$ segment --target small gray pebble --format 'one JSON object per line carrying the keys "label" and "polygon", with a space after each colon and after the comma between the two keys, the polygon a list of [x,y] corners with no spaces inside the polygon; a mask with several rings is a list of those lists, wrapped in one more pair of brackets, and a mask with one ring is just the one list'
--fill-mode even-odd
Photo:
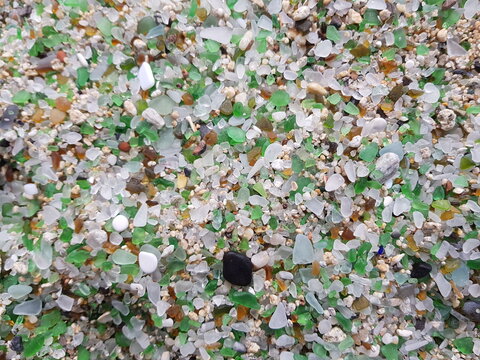
{"label": "small gray pebble", "polygon": [[247,348],[246,347],[243,343],[237,342],[236,341],[233,345],[233,350],[234,350],[240,353],[245,353],[247,352]]}

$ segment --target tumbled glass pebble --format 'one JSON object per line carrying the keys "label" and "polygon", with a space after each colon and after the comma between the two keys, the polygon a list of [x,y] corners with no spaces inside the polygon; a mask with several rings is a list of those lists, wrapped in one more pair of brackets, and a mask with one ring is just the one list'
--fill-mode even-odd
{"label": "tumbled glass pebble", "polygon": [[173,108],[176,104],[175,103],[169,96],[163,95],[153,99],[149,104],[149,107],[155,109],[158,113],[159,114],[163,116],[172,114]]}
{"label": "tumbled glass pebble", "polygon": [[71,311],[72,308],[74,304],[75,300],[74,298],[64,295],[60,295],[57,300],[56,302],[59,307],[60,308],[64,311]]}
{"label": "tumbled glass pebble", "polygon": [[184,93],[181,98],[185,105],[193,105],[194,101],[194,99],[192,95],[188,93]]}
{"label": "tumbled glass pebble", "polygon": [[165,29],[164,25],[159,25],[152,28],[148,31],[148,32],[146,36],[147,39],[152,39],[159,36],[164,34],[165,33]]}
{"label": "tumbled glass pebble", "polygon": [[306,236],[302,234],[298,234],[296,237],[293,252],[293,258],[292,260],[294,264],[311,264],[314,259],[314,253],[313,246],[310,240]]}
{"label": "tumbled glass pebble", "polygon": [[295,28],[299,31],[303,33],[308,33],[311,27],[312,27],[312,23],[310,20],[306,19],[298,21],[295,22]]}
{"label": "tumbled glass pebble", "polygon": [[285,306],[284,307],[283,303],[279,303],[277,306],[275,311],[270,319],[269,323],[269,327],[272,329],[280,329],[285,327],[288,323]]}
{"label": "tumbled glass pebble", "polygon": [[290,101],[290,97],[288,93],[282,90],[278,90],[272,94],[269,100],[273,105],[278,106],[284,106],[288,105]]}
{"label": "tumbled glass pebble", "polygon": [[250,259],[246,256],[242,254],[232,251],[230,251],[224,254],[223,261],[223,275],[226,280],[235,285],[244,286],[249,285],[252,281],[252,277],[253,265]]}
{"label": "tumbled glass pebble", "polygon": [[359,45],[353,49],[350,50],[350,52],[353,56],[357,58],[360,57],[369,56],[370,54],[370,49],[363,45]]}
{"label": "tumbled glass pebble", "polygon": [[235,127],[229,127],[227,130],[227,134],[229,138],[229,143],[232,145],[238,144],[242,143],[246,141],[246,137],[245,130],[244,132],[241,128]]}
{"label": "tumbled glass pebble", "polygon": [[233,110],[233,106],[231,101],[229,100],[225,100],[222,104],[220,108],[220,111],[222,115],[227,115],[227,116],[232,114]]}
{"label": "tumbled glass pebble", "polygon": [[267,119],[262,117],[263,118],[258,119],[256,125],[258,128],[264,131],[268,132],[273,131],[273,126],[272,122]]}
{"label": "tumbled glass pebble", "polygon": [[39,108],[38,109],[37,108],[31,118],[32,121],[36,123],[39,123],[43,121],[44,110]]}
{"label": "tumbled glass pebble", "polygon": [[113,262],[119,265],[124,265],[133,264],[137,261],[137,256],[133,254],[122,249],[118,249],[113,253],[112,258]]}
{"label": "tumbled glass pebble", "polygon": [[354,300],[352,307],[357,311],[361,311],[367,308],[370,304],[370,303],[366,297],[362,295],[362,296]]}
{"label": "tumbled glass pebble", "polygon": [[464,262],[460,261],[462,260],[449,258],[445,261],[445,265],[443,267],[442,265],[441,272],[444,274],[448,274],[453,272],[459,268],[462,264]]}
{"label": "tumbled glass pebble", "polygon": [[218,136],[216,132],[215,131],[211,131],[205,135],[204,140],[207,145],[212,146],[216,144],[217,142]]}
{"label": "tumbled glass pebble", "polygon": [[42,308],[42,301],[38,298],[35,299],[26,301],[15,306],[14,310],[13,308],[13,313],[16,315],[37,315],[41,312]]}
{"label": "tumbled glass pebble", "polygon": [[19,284],[20,285],[13,285],[8,288],[8,294],[14,298],[14,299],[18,299],[23,297],[23,296],[27,295],[32,292],[32,287],[27,285],[23,285]]}
{"label": "tumbled glass pebble", "polygon": [[155,19],[151,16],[147,16],[145,17],[144,17],[138,21],[137,28],[137,32],[141,34],[146,34],[152,29],[157,26]]}
{"label": "tumbled glass pebble", "polygon": [[38,194],[38,189],[36,185],[37,184],[29,183],[24,185],[24,193],[31,196]]}
{"label": "tumbled glass pebble", "polygon": [[231,299],[234,304],[237,304],[243,306],[241,307],[256,309],[260,309],[260,305],[259,305],[258,301],[254,295],[248,292],[236,292],[231,295]]}
{"label": "tumbled glass pebble", "polygon": [[394,42],[397,47],[401,48],[405,48],[407,45],[407,41],[405,33],[406,32],[402,29],[397,29],[393,31],[394,37]]}

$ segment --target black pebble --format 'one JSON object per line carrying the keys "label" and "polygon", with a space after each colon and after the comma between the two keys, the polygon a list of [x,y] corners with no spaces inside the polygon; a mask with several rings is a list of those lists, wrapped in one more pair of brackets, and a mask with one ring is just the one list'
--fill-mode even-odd
{"label": "black pebble", "polygon": [[13,337],[10,343],[10,348],[14,351],[18,353],[19,353],[23,352],[24,348],[23,345],[23,341],[21,337],[20,336],[16,336],[14,337]]}
{"label": "black pebble", "polygon": [[466,77],[472,77],[473,75],[473,74],[463,69],[456,69],[451,72],[455,75],[460,75]]}
{"label": "black pebble", "polygon": [[0,147],[7,147],[11,144],[5,139],[1,139],[3,140],[0,140]]}
{"label": "black pebble", "polygon": [[474,63],[474,70],[478,72],[480,72],[480,61],[476,60]]}
{"label": "black pebble", "polygon": [[433,267],[429,264],[424,262],[419,262],[413,264],[410,276],[413,278],[417,278],[418,279],[426,277],[431,272],[432,268]]}
{"label": "black pebble", "polygon": [[249,285],[252,281],[252,277],[253,265],[250,259],[244,255],[233,251],[231,251],[224,254],[223,261],[223,275],[225,279],[234,285],[245,286]]}
{"label": "black pebble", "polygon": [[463,315],[464,315],[472,321],[475,322],[480,323],[480,302],[472,301],[466,301],[462,307],[462,311]]}

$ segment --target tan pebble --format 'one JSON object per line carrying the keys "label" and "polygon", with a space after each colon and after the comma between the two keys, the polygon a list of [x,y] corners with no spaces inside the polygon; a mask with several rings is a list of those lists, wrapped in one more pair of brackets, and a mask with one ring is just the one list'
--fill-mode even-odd
{"label": "tan pebble", "polygon": [[382,21],[386,21],[391,15],[391,11],[390,11],[386,9],[385,10],[381,10],[379,14],[380,18]]}
{"label": "tan pebble", "polygon": [[349,25],[350,24],[360,24],[363,20],[361,14],[356,11],[352,9],[350,9],[348,13],[348,17],[347,17]]}
{"label": "tan pebble", "polygon": [[124,107],[125,109],[129,114],[134,116],[137,115],[137,110],[135,106],[132,101],[128,100],[127,99],[124,103]]}
{"label": "tan pebble", "polygon": [[388,272],[389,270],[389,266],[388,264],[380,263],[379,265],[378,263],[376,267],[382,272]]}
{"label": "tan pebble", "polygon": [[134,47],[138,48],[136,49],[141,49],[146,48],[146,43],[142,40],[138,38],[136,39],[135,39],[133,43]]}
{"label": "tan pebble", "polygon": [[310,8],[307,6],[300,6],[293,14],[293,19],[296,21],[304,20],[305,19],[309,16],[310,12]]}
{"label": "tan pebble", "polygon": [[406,255],[404,254],[398,254],[400,255],[396,255],[391,258],[391,264],[395,264],[401,261],[404,256]]}
{"label": "tan pebble", "polygon": [[229,99],[231,99],[235,96],[235,92],[236,93],[234,88],[232,87],[225,87],[223,93],[224,91],[225,96]]}
{"label": "tan pebble", "polygon": [[328,94],[327,90],[321,85],[320,84],[315,82],[312,82],[307,85],[307,92],[318,95],[320,95],[324,96]]}
{"label": "tan pebble", "polygon": [[248,240],[249,240],[253,237],[254,233],[253,229],[249,228],[247,228],[244,232],[243,237]]}
{"label": "tan pebble", "polygon": [[436,36],[438,41],[442,42],[446,42],[448,33],[447,30],[448,29],[442,29],[440,30],[439,30]]}
{"label": "tan pebble", "polygon": [[260,347],[258,344],[252,342],[248,347],[248,352],[251,353],[257,353],[259,351]]}
{"label": "tan pebble", "polygon": [[397,10],[401,13],[405,13],[406,11],[406,6],[403,4],[397,4],[396,6]]}

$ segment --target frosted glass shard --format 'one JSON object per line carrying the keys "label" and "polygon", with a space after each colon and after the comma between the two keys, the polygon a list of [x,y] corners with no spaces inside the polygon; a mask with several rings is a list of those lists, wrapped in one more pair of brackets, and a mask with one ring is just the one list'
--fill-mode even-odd
{"label": "frosted glass shard", "polygon": [[8,288],[8,294],[14,298],[15,299],[19,299],[27,295],[32,292],[32,287],[27,285],[13,285]]}
{"label": "frosted glass shard", "polygon": [[283,328],[288,325],[288,320],[286,315],[286,311],[284,306],[283,303],[279,303],[269,322],[269,327],[272,329],[279,329]]}
{"label": "frosted glass shard", "polygon": [[209,27],[211,28],[207,28],[200,31],[200,37],[216,41],[222,44],[227,44],[229,43],[232,36],[232,30],[226,27]]}
{"label": "frosted glass shard", "polygon": [[26,301],[15,306],[13,313],[16,315],[37,315],[41,312],[42,308],[42,303],[41,301],[38,297],[37,299]]}
{"label": "frosted glass shard", "polygon": [[294,264],[311,264],[314,259],[314,251],[313,246],[310,240],[306,236],[302,234],[298,234],[296,237],[293,252],[293,258],[292,260]]}

